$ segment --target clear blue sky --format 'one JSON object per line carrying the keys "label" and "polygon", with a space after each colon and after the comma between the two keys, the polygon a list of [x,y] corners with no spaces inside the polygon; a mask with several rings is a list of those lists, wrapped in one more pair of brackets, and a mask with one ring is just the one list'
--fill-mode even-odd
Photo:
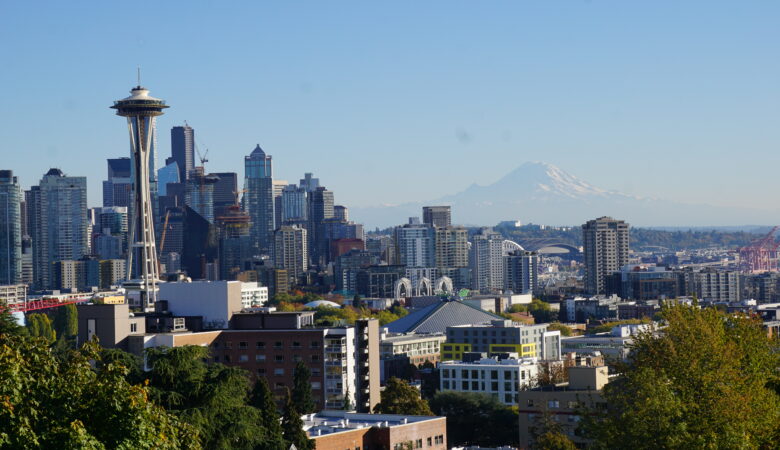
{"label": "clear blue sky", "polygon": [[463,189],[472,183],[488,184],[527,160],[551,162],[599,187],[683,201],[774,208],[780,186],[780,1],[562,1],[493,2],[143,2],[0,2],[0,83],[0,168],[15,170],[25,187],[36,183],[49,167],[59,167],[71,175],[88,175],[90,205],[101,203],[100,184],[105,177],[105,159],[129,154],[126,126],[108,107],[135,83],[136,66],[142,66],[142,83],[172,106],[158,122],[160,162],[170,153],[169,128],[186,120],[194,127],[199,145],[210,150],[207,170],[243,172],[243,158],[258,142],[274,159],[276,177],[294,181],[310,170],[335,192],[337,203],[357,206],[431,199]]}

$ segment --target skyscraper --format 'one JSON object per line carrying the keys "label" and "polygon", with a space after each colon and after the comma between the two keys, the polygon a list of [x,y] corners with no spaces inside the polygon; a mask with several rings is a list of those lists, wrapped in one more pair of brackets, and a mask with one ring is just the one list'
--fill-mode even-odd
{"label": "skyscraper", "polygon": [[215,218],[228,213],[229,208],[238,204],[238,193],[237,174],[234,172],[221,172],[219,173],[212,173],[208,175],[217,177],[217,181],[214,186],[214,198],[213,196]]}
{"label": "skyscraper", "polygon": [[22,215],[21,211],[22,195],[18,181],[11,170],[0,170],[0,285],[19,284],[22,280]]}
{"label": "skyscraper", "polygon": [[214,195],[215,187],[219,180],[219,178],[213,175],[208,175],[204,174],[203,166],[198,166],[190,171],[185,184],[185,204],[190,207],[211,223],[214,223],[215,213],[215,208]]}
{"label": "skyscraper", "polygon": [[334,197],[333,192],[328,190],[324,186],[319,186],[315,190],[310,192],[308,198],[308,217],[309,223],[308,230],[312,261],[317,265],[324,265],[329,243],[325,237],[325,232],[323,226],[323,221],[334,217]]}
{"label": "skyscraper", "polygon": [[190,172],[195,166],[195,152],[194,129],[185,122],[185,126],[174,126],[171,130],[171,159],[177,163],[179,170],[179,179],[183,182],[188,178]]}
{"label": "skyscraper", "polygon": [[263,254],[270,254],[273,249],[273,234],[275,218],[274,209],[272,157],[268,155],[257,145],[250,155],[245,157],[245,187],[244,206],[251,219],[251,229],[250,233],[254,247]]}
{"label": "skyscraper", "polygon": [[225,280],[233,280],[237,279],[238,274],[243,270],[243,266],[246,261],[250,260],[252,255],[251,251],[250,222],[249,216],[236,205],[230,207],[221,215],[216,218],[219,234],[219,253],[218,258],[220,269],[220,279]]}
{"label": "skyscraper", "polygon": [[131,90],[131,96],[114,102],[112,109],[116,109],[116,114],[127,118],[131,147],[131,159],[133,182],[133,200],[130,206],[130,223],[134,225],[130,231],[130,249],[128,253],[128,280],[136,280],[125,284],[128,290],[137,292],[140,306],[146,309],[152,308],[157,298],[157,283],[159,278],[154,227],[156,212],[156,173],[154,165],[154,150],[156,146],[155,127],[156,117],[163,114],[163,109],[168,108],[164,101],[150,96],[149,91],[139,85]]}
{"label": "skyscraper", "polygon": [[436,227],[446,227],[451,225],[451,206],[423,206],[423,223]]}
{"label": "skyscraper", "polygon": [[504,273],[503,246],[504,240],[501,234],[494,231],[490,228],[483,228],[473,238],[470,256],[470,263],[472,271],[472,288],[486,294],[503,289],[504,285]]}
{"label": "skyscraper", "polygon": [[469,256],[468,255],[468,230],[463,227],[456,227],[449,226],[445,227],[435,227],[435,266],[441,268],[445,268],[468,267]]}
{"label": "skyscraper", "polygon": [[132,191],[131,166],[131,162],[130,158],[125,157],[123,158],[113,158],[107,159],[107,180],[103,181],[103,206],[108,207],[115,206],[126,207],[130,206]]}
{"label": "skyscraper", "polygon": [[610,217],[603,217],[589,221],[582,226],[583,236],[583,248],[585,267],[585,288],[587,293],[597,295],[606,293],[606,277],[619,270],[624,265],[628,264],[629,238],[629,225],[621,220],[616,220]]}
{"label": "skyscraper", "polygon": [[281,203],[281,225],[298,224],[305,226],[308,217],[307,204],[307,192],[305,188],[291,184],[284,187],[282,191],[280,205]]}
{"label": "skyscraper", "polygon": [[53,263],[64,260],[77,260],[85,256],[88,252],[87,184],[86,177],[66,177],[61,170],[54,168],[48,171],[37,186],[33,186],[31,190],[27,191],[28,225],[32,234],[33,251],[34,285],[36,289],[51,289],[54,282],[51,271]]}

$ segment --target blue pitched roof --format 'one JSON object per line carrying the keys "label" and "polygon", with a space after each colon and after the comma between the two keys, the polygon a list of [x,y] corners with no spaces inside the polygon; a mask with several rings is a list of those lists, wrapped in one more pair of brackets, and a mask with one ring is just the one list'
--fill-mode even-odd
{"label": "blue pitched roof", "polygon": [[397,320],[387,324],[388,331],[395,333],[406,333],[410,332],[423,333],[445,333],[448,326],[453,326],[484,323],[501,318],[501,317],[459,301],[442,301],[417,310]]}

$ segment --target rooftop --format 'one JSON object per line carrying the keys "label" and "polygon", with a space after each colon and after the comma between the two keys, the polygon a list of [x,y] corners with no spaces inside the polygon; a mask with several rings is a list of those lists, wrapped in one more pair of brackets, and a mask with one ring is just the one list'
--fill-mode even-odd
{"label": "rooftop", "polygon": [[336,433],[371,427],[386,428],[435,420],[444,420],[444,417],[430,416],[413,416],[386,414],[368,414],[352,413],[344,411],[326,410],[315,414],[309,414],[301,417],[304,423],[304,430],[308,432],[311,438]]}

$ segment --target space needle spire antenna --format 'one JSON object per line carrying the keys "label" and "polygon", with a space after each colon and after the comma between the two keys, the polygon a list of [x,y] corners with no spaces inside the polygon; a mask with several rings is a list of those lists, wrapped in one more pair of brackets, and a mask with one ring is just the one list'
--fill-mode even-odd
{"label": "space needle spire antenna", "polygon": [[137,298],[143,310],[152,310],[157,299],[159,278],[159,269],[155,244],[154,217],[150,186],[150,155],[154,142],[155,118],[163,114],[163,109],[168,108],[165,101],[149,96],[149,91],[140,85],[140,66],[137,71],[138,85],[130,91],[131,95],[121,100],[116,100],[111,108],[116,110],[116,114],[127,118],[130,142],[133,185],[130,209],[130,230],[127,269],[127,280],[124,285],[131,304]]}

